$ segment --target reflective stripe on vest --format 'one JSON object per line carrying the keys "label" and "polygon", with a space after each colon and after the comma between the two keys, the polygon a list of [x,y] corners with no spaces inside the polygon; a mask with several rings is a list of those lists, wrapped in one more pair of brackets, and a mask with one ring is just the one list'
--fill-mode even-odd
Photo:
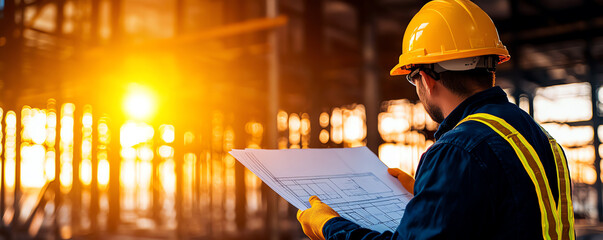
{"label": "reflective stripe on vest", "polygon": [[570,182],[566,160],[560,146],[547,132],[542,129],[547,136],[553,152],[558,177],[557,179],[559,194],[558,205],[554,200],[547,177],[539,157],[534,149],[522,135],[514,128],[504,120],[493,115],[482,113],[470,115],[458,123],[457,126],[466,121],[476,121],[487,125],[506,140],[514,150],[534,185],[538,200],[541,217],[543,239],[574,239],[574,223],[573,208],[571,198]]}
{"label": "reflective stripe on vest", "polygon": [[552,148],[556,164],[559,198],[558,203],[560,203],[556,208],[562,222],[561,236],[565,237],[568,236],[572,240],[575,238],[574,231],[574,217],[573,206],[571,196],[571,184],[566,160],[560,145],[556,141],[542,126],[541,128],[546,135]]}

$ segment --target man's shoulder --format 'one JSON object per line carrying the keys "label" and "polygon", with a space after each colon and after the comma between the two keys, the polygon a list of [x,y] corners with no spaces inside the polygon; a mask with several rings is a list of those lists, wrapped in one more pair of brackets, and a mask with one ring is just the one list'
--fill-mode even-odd
{"label": "man's shoulder", "polygon": [[460,124],[451,130],[442,135],[440,139],[438,139],[436,143],[439,144],[450,145],[462,148],[466,151],[471,152],[475,148],[485,141],[492,139],[492,137],[498,135],[489,127],[481,123],[474,121],[467,121]]}
{"label": "man's shoulder", "polygon": [[513,153],[513,151],[505,140],[499,136],[496,132],[486,125],[475,121],[465,121],[443,135],[422,156],[418,171],[422,173],[454,168],[462,168],[466,170],[476,170],[490,172],[489,165],[493,162],[497,162],[500,157],[496,152]]}

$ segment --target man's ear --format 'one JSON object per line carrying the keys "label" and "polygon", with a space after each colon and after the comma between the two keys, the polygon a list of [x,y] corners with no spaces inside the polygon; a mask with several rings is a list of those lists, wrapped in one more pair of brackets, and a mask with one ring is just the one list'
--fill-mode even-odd
{"label": "man's ear", "polygon": [[418,72],[421,76],[421,80],[423,83],[424,88],[425,86],[426,91],[430,93],[430,95],[435,88],[436,84],[436,80],[434,79],[428,74],[423,71]]}

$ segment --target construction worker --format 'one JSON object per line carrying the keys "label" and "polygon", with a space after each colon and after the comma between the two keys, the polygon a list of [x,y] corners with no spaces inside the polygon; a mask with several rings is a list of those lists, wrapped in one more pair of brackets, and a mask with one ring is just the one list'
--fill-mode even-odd
{"label": "construction worker", "polygon": [[494,73],[497,65],[511,58],[506,48],[501,42],[493,22],[485,12],[469,0],[435,0],[426,4],[410,21],[403,38],[402,54],[397,65],[391,70],[391,75],[406,75],[407,80],[416,87],[417,94],[432,119],[440,124],[435,136],[436,142],[422,155],[416,174],[416,180],[398,169],[389,169],[389,173],[398,179],[409,192],[414,193],[395,232],[379,232],[364,228],[339,216],[334,210],[314,196],[310,198],[311,208],[298,212],[298,218],[305,233],[312,239],[557,239],[575,239],[570,179],[564,152],[555,140],[526,113],[508,101],[505,92],[499,87],[494,87]]}

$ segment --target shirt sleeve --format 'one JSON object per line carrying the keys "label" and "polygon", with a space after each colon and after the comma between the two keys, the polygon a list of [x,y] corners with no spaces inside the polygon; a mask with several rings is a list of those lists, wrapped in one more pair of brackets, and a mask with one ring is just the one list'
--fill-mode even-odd
{"label": "shirt sleeve", "polygon": [[337,217],[328,221],[323,228],[323,234],[327,240],[352,240],[350,239],[359,240],[377,240],[396,239],[397,233],[393,235],[391,231],[386,231],[382,233],[365,228],[360,227],[359,225],[348,220],[342,217]]}
{"label": "shirt sleeve", "polygon": [[398,229],[399,239],[477,239],[481,236],[486,236],[490,226],[496,224],[487,219],[493,219],[494,210],[492,201],[493,191],[487,172],[487,166],[475,156],[461,147],[452,144],[444,143],[434,145],[423,155],[418,169],[414,188],[415,196],[408,204]]}
{"label": "shirt sleeve", "polygon": [[389,239],[477,239],[481,236],[488,236],[489,226],[496,223],[490,222],[494,215],[492,186],[488,179],[487,169],[486,165],[471,153],[456,145],[444,143],[439,143],[434,145],[422,156],[420,165],[417,172],[414,189],[415,195],[406,207],[405,212],[400,224],[394,233],[387,231],[382,233],[361,227],[354,223],[341,217],[328,220],[323,229],[324,236],[328,239],[339,240],[357,239],[366,240]]}

